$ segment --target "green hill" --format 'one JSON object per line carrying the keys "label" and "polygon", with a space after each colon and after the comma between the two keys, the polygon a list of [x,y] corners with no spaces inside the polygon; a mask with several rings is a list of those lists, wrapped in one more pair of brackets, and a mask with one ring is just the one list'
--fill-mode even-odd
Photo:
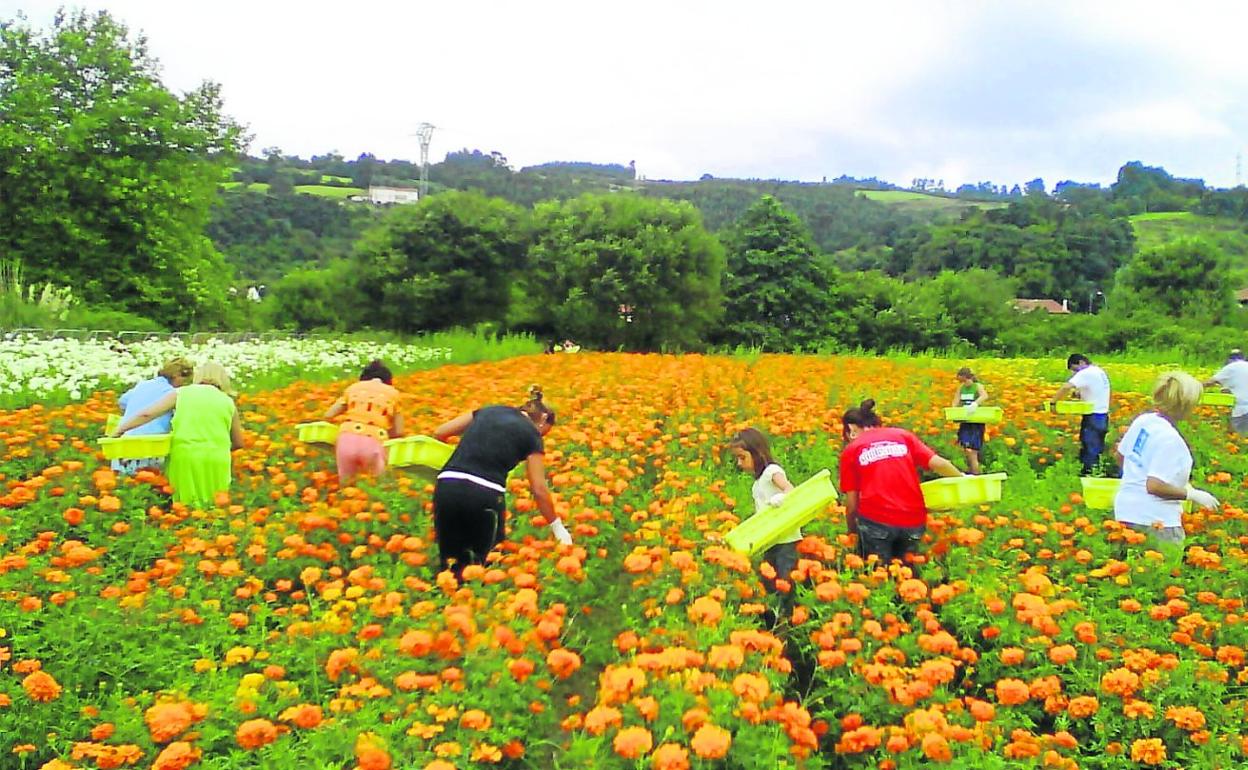
{"label": "green hill", "polygon": [[1187,212],[1160,212],[1140,214],[1130,217],[1137,243],[1137,249],[1144,250],[1158,247],[1177,240],[1196,238],[1212,243],[1222,249],[1229,257],[1232,268],[1236,270],[1241,283],[1248,282],[1248,224],[1238,220],[1228,218],[1202,216]]}

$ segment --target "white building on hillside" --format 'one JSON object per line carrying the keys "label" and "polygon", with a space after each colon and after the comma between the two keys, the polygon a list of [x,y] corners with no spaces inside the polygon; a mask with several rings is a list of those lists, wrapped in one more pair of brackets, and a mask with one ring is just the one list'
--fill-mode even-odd
{"label": "white building on hillside", "polygon": [[415,188],[406,188],[375,186],[369,186],[367,200],[375,204],[397,204],[416,203],[419,199],[419,190]]}

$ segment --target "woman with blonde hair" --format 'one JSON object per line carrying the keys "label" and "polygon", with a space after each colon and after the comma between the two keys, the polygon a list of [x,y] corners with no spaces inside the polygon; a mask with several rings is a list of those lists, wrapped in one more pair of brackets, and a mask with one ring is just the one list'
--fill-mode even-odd
{"label": "woman with blonde hair", "polygon": [[173,411],[171,444],[167,474],[172,487],[174,501],[196,506],[211,504],[217,493],[228,491],[231,483],[231,450],[243,447],[243,437],[240,419],[233,398],[229,373],[221,364],[209,361],[197,368],[194,375],[194,384],[181,387],[119,425],[114,435],[120,435],[126,430],[143,425]]}
{"label": "woman with blonde hair", "polygon": [[[183,356],[167,360],[154,377],[138,383],[119,398],[119,405],[122,411],[122,421],[132,417],[182,386],[190,382],[193,375],[193,364]],[[138,459],[117,459],[112,462],[113,470],[123,475],[130,475],[144,468],[162,468],[166,460],[162,456]],[[148,435],[170,433],[172,415],[165,415],[139,427],[129,430],[128,435]]]}
{"label": "woman with blonde hair", "polygon": [[1216,508],[1219,503],[1211,493],[1188,486],[1194,459],[1176,424],[1191,416],[1200,399],[1203,388],[1199,381],[1185,372],[1170,372],[1160,375],[1153,392],[1154,410],[1138,416],[1131,424],[1116,450],[1116,458],[1122,469],[1122,480],[1114,502],[1114,518],[1129,528],[1149,533],[1160,542],[1179,545],[1186,539],[1181,517],[1183,500],[1189,500],[1201,508]]}

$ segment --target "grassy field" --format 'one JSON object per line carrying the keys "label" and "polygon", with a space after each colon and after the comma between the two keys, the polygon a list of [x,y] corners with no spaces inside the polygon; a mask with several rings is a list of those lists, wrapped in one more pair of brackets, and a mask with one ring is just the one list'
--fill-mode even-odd
{"label": "grassy field", "polygon": [[[251,183],[246,185],[246,189],[253,192],[267,193],[269,189],[269,183]],[[226,182],[220,186],[225,189],[236,189],[244,186],[242,182]]]}
{"label": "grassy field", "polygon": [[972,201],[903,190],[858,190],[856,194],[865,198],[890,205],[926,211],[940,210],[951,211],[972,208],[991,209],[1004,207],[1004,203]]}
{"label": "grassy field", "polygon": [[344,199],[350,196],[357,195],[363,195],[365,190],[355,187],[343,187],[323,185],[299,185],[294,187],[297,193],[315,195],[325,197]]}
{"label": "grassy field", "polygon": [[351,177],[338,176],[323,174],[321,180],[323,184],[344,185],[352,185],[354,181]]}

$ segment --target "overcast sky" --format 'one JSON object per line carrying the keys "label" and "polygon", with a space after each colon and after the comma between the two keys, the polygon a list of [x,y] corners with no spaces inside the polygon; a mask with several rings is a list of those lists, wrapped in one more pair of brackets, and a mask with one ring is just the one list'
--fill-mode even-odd
{"label": "overcast sky", "polygon": [[[206,79],[222,83],[227,111],[254,134],[253,153],[271,145],[304,157],[335,150],[350,158],[366,151],[385,158],[418,158],[415,127],[424,120],[436,125],[430,158],[464,147],[500,151],[516,166],[556,160],[637,163],[638,173],[651,178],[689,179],[703,175],[817,180],[847,174],[908,184],[915,176],[945,180],[947,186],[984,180],[1011,184],[1042,176],[1050,190],[1060,179],[1111,182],[1123,161],[1138,160],[1223,187],[1235,184],[1235,155],[1248,152],[1247,4],[1085,0],[1073,2],[832,2],[637,0],[628,3],[452,0],[299,0],[100,0],[80,7],[111,12],[148,38],[170,88],[183,91]],[[0,0],[0,19],[23,12],[35,26],[47,26],[59,1]]]}

